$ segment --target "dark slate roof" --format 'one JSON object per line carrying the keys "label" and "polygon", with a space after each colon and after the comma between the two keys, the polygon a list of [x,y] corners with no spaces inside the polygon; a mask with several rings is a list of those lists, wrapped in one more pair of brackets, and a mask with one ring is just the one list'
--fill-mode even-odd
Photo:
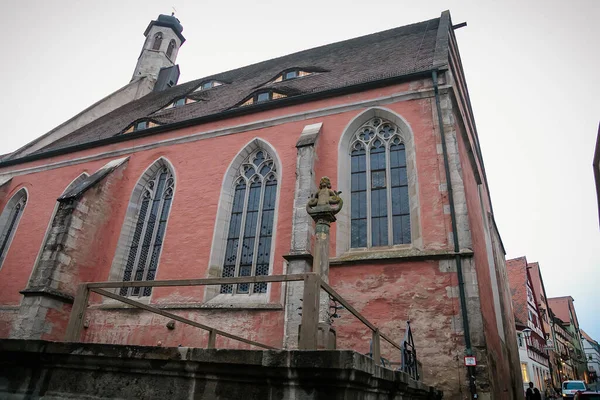
{"label": "dark slate roof", "polygon": [[[291,97],[306,94],[325,92],[354,85],[422,72],[447,64],[448,34],[450,27],[450,18],[447,10],[438,18],[299,52],[178,85],[163,91],[150,93],[142,98],[125,105],[41,149],[35,153],[40,153],[109,138],[120,134],[135,121],[148,117],[160,124],[171,124],[195,118],[213,115],[236,107],[259,89],[271,89]],[[160,110],[175,99],[189,94],[203,82],[211,78],[225,83],[221,86],[193,94],[198,102],[175,108]],[[310,71],[321,71],[307,76],[277,83],[271,82],[278,74],[289,68],[297,68]],[[272,100],[273,104],[282,100]]]}

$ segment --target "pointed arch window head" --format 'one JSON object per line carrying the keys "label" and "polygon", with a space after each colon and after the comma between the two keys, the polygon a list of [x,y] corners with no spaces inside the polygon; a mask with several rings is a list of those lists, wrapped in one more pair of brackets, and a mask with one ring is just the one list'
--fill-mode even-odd
{"label": "pointed arch window head", "polygon": [[174,39],[172,39],[169,43],[166,53],[166,56],[169,58],[171,58],[176,45],[176,43]]}
{"label": "pointed arch window head", "polygon": [[23,213],[27,200],[27,192],[23,189],[22,189],[10,199],[5,208],[0,216],[0,269],[8,250],[8,249],[16,231],[20,219]]}
{"label": "pointed arch window head", "polygon": [[160,50],[162,43],[163,36],[162,32],[159,32],[154,35],[154,40],[152,48],[152,50]]}
{"label": "pointed arch window head", "polygon": [[[260,149],[253,152],[241,165],[234,180],[234,191],[232,208],[229,222],[222,275],[224,277],[259,276],[269,275],[272,246],[272,239],[278,176],[273,159],[265,150]],[[220,293],[236,294],[267,293],[267,283],[255,283],[257,284],[221,285]]]}
{"label": "pointed arch window head", "polygon": [[351,142],[350,152],[351,162],[351,248],[386,246],[411,243],[410,210],[405,146],[400,136],[398,127],[391,122],[382,118],[373,118],[358,129]]}
{"label": "pointed arch window head", "polygon": [[[150,281],[155,279],[156,272],[164,238],[168,216],[170,212],[174,189],[174,179],[172,171],[165,165],[161,163],[145,184],[138,200],[136,221],[128,251],[123,277],[123,281]],[[150,287],[143,288],[122,288],[119,293],[124,296],[148,296],[152,293]]]}

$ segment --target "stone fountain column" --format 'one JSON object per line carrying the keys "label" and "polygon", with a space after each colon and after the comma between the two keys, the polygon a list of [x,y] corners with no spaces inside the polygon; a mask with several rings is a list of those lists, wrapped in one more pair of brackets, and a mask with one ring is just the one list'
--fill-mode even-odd
{"label": "stone fountain column", "polygon": [[[339,195],[341,193],[331,189],[330,179],[324,176],[320,181],[318,192],[313,195],[306,205],[307,212],[315,222],[315,238],[313,268],[312,272],[317,273],[323,281],[329,283],[329,264],[330,230],[331,224],[336,221],[335,215],[342,209],[343,201]],[[331,325],[328,313],[329,305],[329,296],[321,290],[319,316],[318,348],[335,349],[335,331]]]}

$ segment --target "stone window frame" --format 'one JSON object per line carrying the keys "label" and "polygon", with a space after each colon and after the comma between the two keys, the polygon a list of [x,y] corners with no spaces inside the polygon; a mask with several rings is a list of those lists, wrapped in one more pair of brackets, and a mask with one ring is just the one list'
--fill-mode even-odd
{"label": "stone window frame", "polygon": [[[177,184],[177,176],[176,171],[172,163],[166,158],[161,156],[150,164],[142,174],[134,187],[128,203],[125,217],[122,226],[117,246],[109,274],[108,281],[122,281],[131,245],[138,219],[138,214],[142,196],[147,183],[152,180],[158,171],[164,167],[168,168],[171,172],[174,181],[173,186],[173,193],[171,203],[171,207],[168,215],[163,238],[163,247],[168,233],[169,221],[171,217],[175,200]],[[147,296],[133,296],[139,301],[150,301],[153,292]],[[163,253],[163,249],[161,249],[158,259],[156,269],[156,277],[160,267],[160,263]],[[111,301],[105,298],[104,303],[110,303]],[[113,292],[119,294],[118,289]]]}
{"label": "stone window frame", "polygon": [[[1,269],[4,261],[9,250],[23,215],[29,199],[29,193],[26,187],[22,187],[16,191],[6,204],[0,215],[0,245],[5,239],[8,236],[5,247],[0,255],[0,269]],[[10,231],[8,231],[9,226],[7,224],[11,216],[13,216],[14,209],[24,198],[24,203],[22,209],[17,217],[15,222]]]}
{"label": "stone window frame", "polygon": [[[381,107],[374,107],[362,111],[351,120],[343,130],[338,147],[338,178],[337,185],[342,194],[345,203],[343,208],[337,216],[336,229],[336,256],[339,257],[345,254],[369,251],[402,250],[416,249],[421,250],[423,245],[416,155],[413,131],[408,122],[400,115],[389,109]],[[351,163],[350,149],[355,135],[358,129],[373,118],[379,118],[387,120],[395,124],[398,128],[398,133],[405,147],[409,195],[411,234],[411,243],[388,246],[382,246],[362,248],[351,248],[351,234],[350,225],[351,217],[350,213],[351,209],[350,191],[351,187]]]}
{"label": "stone window frame", "polygon": [[[254,138],[243,146],[239,152],[235,155],[227,168],[222,182],[214,228],[213,237],[207,273],[208,278],[218,278],[222,277],[227,241],[227,236],[235,189],[234,182],[243,163],[254,153],[259,150],[267,152],[271,157],[275,166],[278,182],[274,212],[272,242],[268,276],[272,274],[275,261],[275,252],[277,240],[277,229],[283,172],[279,155],[273,146],[262,138]],[[268,304],[271,294],[271,285],[267,285],[267,293],[250,293],[246,294],[228,293],[220,293],[220,286],[206,286],[203,302],[211,305],[234,306],[257,304]]]}

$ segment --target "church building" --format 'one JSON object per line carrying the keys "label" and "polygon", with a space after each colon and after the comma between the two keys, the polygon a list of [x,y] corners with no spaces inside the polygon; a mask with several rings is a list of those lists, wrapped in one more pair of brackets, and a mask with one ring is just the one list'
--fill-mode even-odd
{"label": "church building", "polygon": [[[394,340],[402,341],[409,320],[424,382],[444,391],[444,399],[521,399],[522,379],[503,245],[496,225],[477,130],[450,13],[446,10],[437,18],[291,54],[180,84],[177,55],[186,41],[179,19],[163,14],[149,24],[131,82],[17,151],[0,157],[0,338],[64,341],[78,285],[85,282],[140,281],[303,274],[313,271],[315,227],[305,208],[321,177],[327,176],[345,204],[330,228],[329,269],[324,279],[357,310]],[[303,292],[294,284],[260,283],[198,287],[132,287],[115,290],[117,294],[276,348],[297,349]],[[206,347],[208,333],[182,324],[165,326],[169,319],[96,295],[91,295],[80,342],[175,347]],[[370,353],[371,332],[342,308],[332,321],[337,348]],[[218,337],[217,348],[251,348],[246,344]],[[381,347],[382,356],[397,360],[401,354]]]}

